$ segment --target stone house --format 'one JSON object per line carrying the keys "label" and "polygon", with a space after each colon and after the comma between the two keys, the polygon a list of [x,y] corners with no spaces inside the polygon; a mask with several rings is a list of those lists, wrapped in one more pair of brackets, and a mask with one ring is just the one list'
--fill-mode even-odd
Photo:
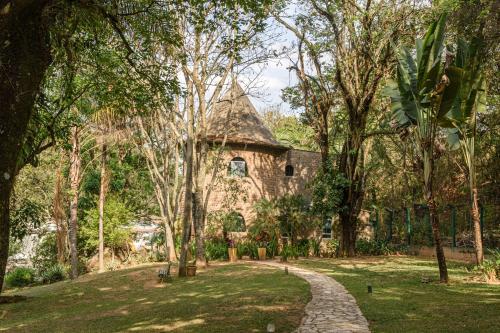
{"label": "stone house", "polygon": [[208,177],[207,181],[212,191],[208,204],[208,213],[220,210],[231,210],[239,215],[244,227],[248,226],[255,217],[254,206],[256,202],[263,198],[272,199],[280,197],[286,194],[300,194],[308,197],[307,184],[312,181],[320,165],[320,153],[312,151],[299,150],[282,144],[277,141],[262,120],[246,94],[239,84],[235,84],[217,104],[214,108],[207,121],[207,135],[212,148],[211,160],[219,159],[216,179],[212,182],[212,177]]}

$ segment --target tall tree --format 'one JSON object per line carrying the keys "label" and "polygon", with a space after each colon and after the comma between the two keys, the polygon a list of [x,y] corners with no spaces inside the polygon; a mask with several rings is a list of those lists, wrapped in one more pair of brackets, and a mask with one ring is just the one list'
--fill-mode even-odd
{"label": "tall tree", "polygon": [[70,208],[69,235],[70,259],[71,268],[70,273],[71,278],[75,278],[78,277],[78,262],[79,264],[77,245],[78,223],[78,207],[79,191],[81,179],[81,137],[80,139],[81,132],[81,128],[77,126],[72,127],[71,135],[72,149],[70,155],[70,193],[71,191]]}
{"label": "tall tree", "polygon": [[448,275],[445,256],[443,250],[436,201],[434,195],[434,178],[436,155],[437,137],[440,123],[453,104],[461,80],[456,67],[444,63],[442,57],[444,49],[444,35],[446,20],[446,15],[441,15],[440,19],[432,23],[423,39],[417,41],[416,56],[416,62],[410,50],[402,49],[398,54],[397,83],[392,83],[385,92],[391,97],[392,108],[396,125],[402,128],[411,129],[416,148],[423,165],[423,175],[424,195],[429,211],[441,282],[448,282]]}
{"label": "tall tree", "polygon": [[[410,2],[382,1],[344,1],[308,0],[302,2],[305,12],[296,17],[296,24],[302,28],[293,27],[289,30],[294,31],[300,40],[307,41],[309,52],[313,51],[327,59],[322,65],[326,68],[316,73],[333,79],[342,99],[347,116],[347,128],[341,152],[336,161],[339,174],[346,180],[342,182],[339,210],[341,229],[341,254],[349,256],[354,256],[357,233],[358,216],[361,209],[364,197],[366,174],[360,159],[362,149],[366,135],[367,118],[371,111],[379,84],[387,73],[393,53],[390,46],[390,41],[398,39],[405,27],[408,15],[411,11]],[[285,26],[293,26],[288,21]]]}
{"label": "tall tree", "polygon": [[[41,112],[35,105],[35,101],[41,94],[45,75],[53,62],[58,62],[62,50],[71,50],[67,55],[77,55],[93,49],[103,34],[107,39],[109,31],[118,43],[108,43],[108,48],[113,44],[124,62],[134,69],[131,73],[150,83],[155,82],[147,75],[148,67],[142,61],[148,57],[132,57],[137,53],[130,42],[131,39],[139,40],[155,31],[154,26],[157,15],[148,15],[150,10],[165,16],[171,15],[168,6],[171,2],[138,2],[70,0],[0,0],[0,60],[3,69],[0,73],[0,154],[2,158],[0,166],[0,282],[3,281],[8,254],[9,232],[9,204],[15,177],[21,167],[50,145],[33,145],[32,139],[37,137],[43,131],[33,131],[36,135],[32,137],[28,135],[28,128],[34,117]],[[70,100],[66,105],[57,112],[56,117],[65,112],[74,101]],[[147,49],[147,42],[142,42],[140,51]],[[171,39],[165,38],[164,43],[172,43]],[[66,57],[63,62],[72,60]],[[82,43],[91,39],[90,43]],[[79,47],[74,47],[74,41]],[[163,76],[160,81],[165,80]]]}

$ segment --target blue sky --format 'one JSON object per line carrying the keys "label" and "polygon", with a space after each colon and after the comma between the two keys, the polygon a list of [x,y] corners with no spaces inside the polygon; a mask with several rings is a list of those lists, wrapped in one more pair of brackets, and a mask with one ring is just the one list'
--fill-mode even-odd
{"label": "blue sky", "polygon": [[[282,89],[291,85],[295,85],[297,81],[295,73],[288,70],[291,63],[287,56],[282,57],[269,60],[267,64],[262,64],[255,67],[254,72],[260,72],[256,81],[250,91],[250,98],[255,107],[259,111],[273,105],[281,104],[282,111],[286,113],[292,113],[288,104],[282,101],[281,94]],[[270,47],[273,50],[280,51],[285,47],[290,48],[296,37],[292,33],[280,26],[273,20],[270,22],[272,33],[279,35]],[[255,73],[250,75],[251,79],[255,79]],[[242,78],[241,81],[248,81],[248,78]]]}

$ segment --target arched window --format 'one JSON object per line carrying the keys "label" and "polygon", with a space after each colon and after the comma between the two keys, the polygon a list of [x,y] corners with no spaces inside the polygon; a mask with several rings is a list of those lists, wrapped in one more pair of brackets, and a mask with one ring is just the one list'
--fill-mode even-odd
{"label": "arched window", "polygon": [[225,223],[225,228],[227,232],[242,232],[246,231],[246,227],[244,217],[239,213],[235,211],[231,211],[227,216],[227,219]]}
{"label": "arched window", "polygon": [[292,165],[286,165],[285,170],[285,176],[292,177],[294,174],[294,169]]}
{"label": "arched window", "polygon": [[243,177],[247,176],[248,172],[247,166],[245,161],[243,158],[239,157],[235,157],[230,161],[228,171],[228,175],[230,176]]}

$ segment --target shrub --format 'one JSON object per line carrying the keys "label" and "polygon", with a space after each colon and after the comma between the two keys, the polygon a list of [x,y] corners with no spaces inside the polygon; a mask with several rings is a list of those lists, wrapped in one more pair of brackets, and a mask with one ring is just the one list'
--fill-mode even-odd
{"label": "shrub", "polygon": [[40,276],[43,283],[52,283],[66,279],[66,271],[65,267],[59,264],[56,264],[51,266],[41,273]]}
{"label": "shrub", "polygon": [[356,243],[356,253],[363,255],[389,255],[397,253],[407,253],[408,249],[407,245],[394,245],[390,244],[385,241],[376,241],[360,239]]}
{"label": "shrub", "polygon": [[205,242],[205,250],[206,258],[209,260],[228,260],[228,245],[223,239],[219,239],[215,238],[216,239],[211,239]]}
{"label": "shrub", "polygon": [[500,250],[490,250],[489,252],[492,256],[491,258],[483,260],[482,265],[478,266],[478,270],[480,270],[484,277],[487,282],[492,282],[500,278]]}
{"label": "shrub", "polygon": [[[106,200],[104,214],[104,245],[114,251],[122,248],[126,248],[132,239],[132,232],[130,226],[135,216],[126,203],[115,197],[110,197]],[[93,208],[88,211],[82,223],[80,231],[80,235],[83,241],[83,249],[87,255],[91,255],[97,251],[99,242],[98,230],[99,212],[97,208]]]}
{"label": "shrub", "polygon": [[323,257],[332,258],[336,256],[337,256],[339,250],[340,244],[338,240],[336,239],[331,239],[327,241],[326,242],[325,248],[321,253],[321,254]]}
{"label": "shrub", "polygon": [[276,256],[278,252],[278,241],[275,239],[270,240],[272,241],[267,242],[266,247],[266,253],[267,257],[272,258],[270,259],[274,258],[275,254]]}
{"label": "shrub", "polygon": [[287,261],[288,259],[291,255],[291,246],[287,244],[285,246],[284,244],[280,253],[281,259],[283,261]]}
{"label": "shrub", "polygon": [[312,249],[312,251],[314,256],[319,257],[321,253],[321,242],[315,239],[313,239],[310,241],[310,245]]}
{"label": "shrub", "polygon": [[38,275],[41,275],[47,270],[51,267],[57,264],[57,254],[56,235],[53,233],[48,233],[42,237],[40,241],[37,245],[35,249],[35,253],[32,259],[34,269],[38,272]]}
{"label": "shrub", "polygon": [[35,280],[35,272],[33,269],[25,267],[18,267],[7,273],[5,278],[5,282],[8,287],[21,287],[26,286],[32,284]]}
{"label": "shrub", "polygon": [[305,257],[309,257],[310,253],[311,245],[310,241],[307,239],[303,239],[298,242],[298,250],[299,256]]}

